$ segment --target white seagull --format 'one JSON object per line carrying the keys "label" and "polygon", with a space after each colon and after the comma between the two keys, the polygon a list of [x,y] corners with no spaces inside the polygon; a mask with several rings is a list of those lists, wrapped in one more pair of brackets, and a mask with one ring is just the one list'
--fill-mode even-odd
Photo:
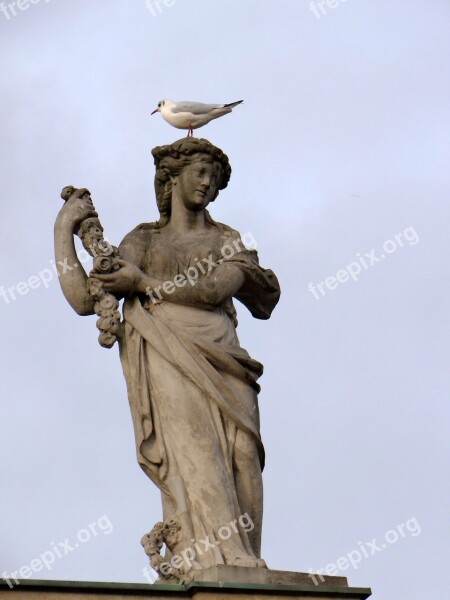
{"label": "white seagull", "polygon": [[206,104],[188,101],[176,102],[169,99],[165,99],[158,102],[157,108],[150,114],[154,114],[159,111],[163,118],[170,124],[176,128],[188,130],[188,137],[193,135],[193,130],[202,127],[212,120],[222,116],[231,112],[234,107],[243,102],[242,100],[226,104]]}

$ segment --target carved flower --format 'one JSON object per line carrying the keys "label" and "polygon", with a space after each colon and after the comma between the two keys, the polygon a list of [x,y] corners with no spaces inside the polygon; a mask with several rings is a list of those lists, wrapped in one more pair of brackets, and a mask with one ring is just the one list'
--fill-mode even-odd
{"label": "carved flower", "polygon": [[87,289],[89,294],[94,297],[100,299],[105,292],[103,291],[102,287],[102,283],[97,279],[89,278],[87,281]]}
{"label": "carved flower", "polygon": [[102,310],[115,310],[119,306],[119,302],[118,301],[113,295],[108,293],[98,302],[99,306]]}
{"label": "carved flower", "polygon": [[112,261],[110,257],[104,256],[96,256],[94,259],[93,266],[93,270],[99,273],[107,273],[111,272],[112,268]]}
{"label": "carved flower", "polygon": [[115,335],[111,334],[108,332],[101,332],[99,336],[99,342],[101,346],[106,348],[110,348],[113,346],[117,339]]}
{"label": "carved flower", "polygon": [[[114,313],[118,307],[119,303],[115,297],[110,294],[106,292],[103,297],[95,303],[94,308],[95,313],[99,316],[104,317],[112,317]],[[119,321],[120,319],[120,312],[119,314]]]}
{"label": "carved flower", "polygon": [[94,225],[89,228],[89,235],[93,236],[96,239],[100,240],[102,236],[103,232],[103,230],[99,223]]}
{"label": "carved flower", "polygon": [[78,229],[77,234],[82,240],[84,245],[85,244],[89,247],[90,244],[86,238],[92,238],[97,239],[99,235],[102,236],[103,229],[98,218],[92,217],[82,221]]}
{"label": "carved flower", "polygon": [[101,316],[97,321],[97,326],[100,330],[108,332],[115,335],[118,333],[120,325],[120,317],[119,320],[116,316],[116,311],[113,316]]}
{"label": "carved flower", "polygon": [[164,524],[163,532],[164,540],[167,546],[171,549],[175,547],[179,543],[182,541],[182,536],[181,527],[179,523],[175,519],[171,519]]}

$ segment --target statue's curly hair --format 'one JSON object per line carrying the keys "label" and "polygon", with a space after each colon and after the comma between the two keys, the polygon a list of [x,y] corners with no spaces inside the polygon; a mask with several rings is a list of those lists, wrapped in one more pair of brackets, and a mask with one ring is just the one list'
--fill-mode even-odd
{"label": "statue's curly hair", "polygon": [[160,228],[167,224],[170,218],[171,209],[172,187],[171,177],[179,174],[183,168],[191,162],[193,154],[208,154],[220,167],[220,176],[217,191],[213,201],[217,197],[218,193],[227,186],[231,175],[231,168],[228,157],[222,150],[203,138],[185,137],[169,145],[155,147],[152,151],[156,168],[155,177],[155,190],[157,206],[160,214],[160,218],[157,225]]}

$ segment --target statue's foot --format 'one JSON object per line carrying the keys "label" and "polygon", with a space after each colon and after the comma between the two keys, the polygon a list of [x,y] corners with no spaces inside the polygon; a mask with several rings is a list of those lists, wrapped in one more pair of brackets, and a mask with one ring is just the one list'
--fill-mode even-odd
{"label": "statue's foot", "polygon": [[[249,557],[238,557],[233,560],[231,564],[232,566],[243,567],[251,567],[255,568],[263,565],[258,564],[260,563],[262,559],[258,559],[253,557],[247,556]],[[264,565],[265,567],[265,563],[263,560]]]}
{"label": "statue's foot", "polygon": [[256,559],[257,563],[257,566],[260,568],[268,568],[266,563],[265,560],[261,559]]}

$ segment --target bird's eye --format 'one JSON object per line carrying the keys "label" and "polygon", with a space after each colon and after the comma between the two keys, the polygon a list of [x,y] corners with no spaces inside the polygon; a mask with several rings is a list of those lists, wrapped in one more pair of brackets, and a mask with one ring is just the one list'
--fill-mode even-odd
{"label": "bird's eye", "polygon": [[161,104],[163,103],[159,102],[158,105],[158,107],[161,107]]}

